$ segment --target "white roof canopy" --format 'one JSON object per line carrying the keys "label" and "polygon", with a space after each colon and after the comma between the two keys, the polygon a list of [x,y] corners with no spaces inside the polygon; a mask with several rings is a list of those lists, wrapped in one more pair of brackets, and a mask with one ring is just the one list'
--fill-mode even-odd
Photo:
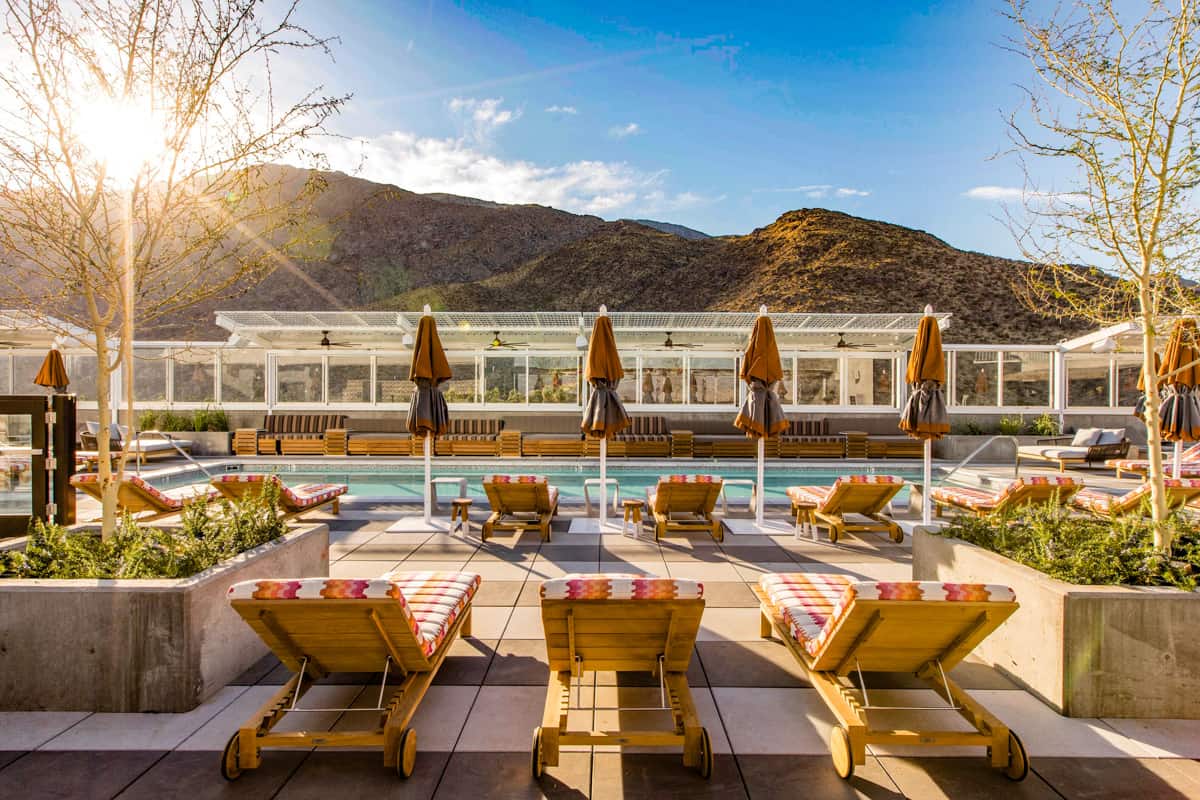
{"label": "white roof canopy", "polygon": [[[414,332],[421,316],[419,312],[377,312],[219,311],[215,322],[230,332],[233,341],[270,347],[313,346],[327,330],[330,339],[368,347],[400,346],[405,334]],[[579,333],[588,334],[598,313],[592,312],[450,312],[433,312],[441,336],[447,347],[485,347],[493,336],[527,343],[530,349],[573,347]],[[827,350],[836,346],[841,335],[850,344],[883,350],[905,345],[913,339],[922,314],[835,314],[779,313],[770,315],[781,345]],[[647,347],[662,343],[670,332],[673,342],[711,350],[742,346],[758,314],[743,312],[611,312],[609,316],[620,344]],[[949,325],[950,313],[935,314],[942,329]]]}

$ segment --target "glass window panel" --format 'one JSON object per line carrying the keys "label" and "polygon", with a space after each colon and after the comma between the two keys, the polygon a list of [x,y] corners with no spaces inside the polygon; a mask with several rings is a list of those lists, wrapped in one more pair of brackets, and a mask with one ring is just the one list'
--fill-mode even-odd
{"label": "glass window panel", "polygon": [[797,373],[796,380],[798,397],[797,402],[801,405],[837,405],[840,401],[840,387],[839,360],[835,358],[798,358],[797,363]]}
{"label": "glass window panel", "polygon": [[[376,358],[376,388],[375,392],[376,402],[383,403],[399,403],[406,404],[410,402],[415,386],[409,379],[410,363],[411,359],[391,356],[381,356]],[[473,375],[473,364],[470,369]]]}
{"label": "glass window panel", "polygon": [[736,358],[731,357],[725,358],[692,358],[690,362],[690,376],[689,381],[690,403],[697,404],[733,405],[737,402],[739,383]]}
{"label": "glass window panel", "polygon": [[653,358],[644,358],[642,364],[641,384],[642,404],[682,404],[685,398],[683,379],[683,359],[678,357],[655,357]]}
{"label": "glass window panel", "polygon": [[525,357],[493,356],[485,356],[484,379],[485,403],[527,403],[526,386]]}
{"label": "glass window panel", "polygon": [[1026,406],[1045,407],[1050,405],[1050,393],[1051,354],[1046,352],[1005,352],[1004,358],[1003,406]]}
{"label": "glass window panel", "polygon": [[138,402],[165,402],[167,398],[167,381],[168,353],[162,349],[150,349],[134,348],[134,399]]}
{"label": "glass window panel", "polygon": [[328,360],[328,403],[364,403],[370,401],[370,361],[368,356],[331,356]]}
{"label": "glass window panel", "polygon": [[1131,360],[1124,363],[1118,363],[1117,370],[1117,385],[1118,395],[1117,402],[1118,406],[1135,406],[1141,394],[1137,387],[1138,378],[1141,370],[1141,355],[1139,354],[1136,361]]}
{"label": "glass window panel", "polygon": [[65,364],[70,382],[70,387],[81,401],[95,401],[97,397],[97,363],[95,355],[81,354],[71,354],[66,357]]}
{"label": "glass window panel", "polygon": [[223,403],[265,403],[265,355],[264,351],[226,349],[221,354],[221,398]]}
{"label": "glass window panel", "polygon": [[623,404],[632,404],[637,402],[638,383],[637,364],[636,357],[628,356],[621,359],[624,375],[617,387],[617,393]]}
{"label": "glass window panel", "polygon": [[[39,370],[45,355],[17,354],[13,356],[13,394],[50,394],[52,389],[35,385],[33,381]],[[77,392],[82,388],[76,385],[75,376],[68,372],[68,377],[71,381],[69,392]],[[94,386],[91,391],[94,396],[95,391]]]}
{"label": "glass window panel", "polygon": [[1108,356],[1087,354],[1067,354],[1065,358],[1067,373],[1067,405],[1073,407],[1105,407],[1109,406],[1110,388],[1110,361]]}
{"label": "glass window panel", "polygon": [[280,403],[322,403],[322,363],[319,357],[292,356],[278,358],[276,364],[277,398]]}
{"label": "glass window panel", "polygon": [[891,358],[878,358],[867,355],[852,356],[847,359],[848,389],[847,398],[850,405],[892,406],[893,402],[892,389],[892,370],[893,364]]}
{"label": "glass window panel", "polygon": [[476,365],[474,356],[447,357],[453,376],[451,380],[442,385],[442,391],[447,402],[466,403],[479,403],[477,387]]}
{"label": "glass window panel", "polygon": [[11,375],[10,371],[11,359],[11,355],[0,355],[0,394],[14,394],[11,389],[10,382]]}
{"label": "glass window panel", "polygon": [[[19,452],[7,451],[0,459],[0,514],[11,515],[27,515],[32,513],[33,506],[32,499],[33,482],[30,468],[30,456]],[[0,415],[0,441],[8,448],[30,448],[32,444],[32,421],[29,415]]]}
{"label": "glass window panel", "polygon": [[998,375],[999,353],[983,351],[959,351],[955,354],[956,404],[963,406],[996,406],[998,395]]}
{"label": "glass window panel", "polygon": [[580,366],[580,358],[573,356],[561,357],[529,357],[529,367],[531,386],[529,399],[530,403],[550,403],[577,404],[579,400]]}
{"label": "glass window panel", "polygon": [[[783,379],[776,384],[774,388],[782,404],[787,405],[791,405],[795,403],[794,395],[795,381],[794,383],[795,371],[794,357],[791,355],[781,355],[781,361],[783,372]],[[744,387],[740,391],[744,396]]]}
{"label": "glass window panel", "polygon": [[173,401],[180,403],[212,403],[215,399],[215,353],[208,350],[182,350],[172,352],[171,358],[173,365]]}

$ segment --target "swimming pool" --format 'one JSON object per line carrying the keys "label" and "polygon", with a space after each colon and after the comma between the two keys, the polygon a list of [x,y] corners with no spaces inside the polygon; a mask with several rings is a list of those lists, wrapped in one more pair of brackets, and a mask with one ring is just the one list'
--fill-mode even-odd
{"label": "swimming pool", "polygon": [[[349,484],[349,494],[374,500],[420,501],[422,497],[423,464],[419,461],[401,463],[308,461],[304,462],[232,462],[208,469],[213,473],[233,471],[278,473],[286,483],[324,482]],[[481,499],[484,495],[481,483],[483,476],[501,472],[545,475],[560,491],[561,503],[580,504],[584,499],[584,480],[600,476],[596,460],[576,461],[547,459],[489,462],[435,459],[432,470],[433,478],[466,478],[468,497]],[[800,484],[827,485],[843,474],[892,474],[911,482],[921,482],[921,468],[913,463],[854,463],[804,464],[768,461],[765,474],[765,491],[767,504],[787,504],[786,487]],[[726,462],[681,460],[642,462],[609,462],[606,474],[618,482],[621,498],[644,497],[646,488],[654,486],[660,476],[670,474],[715,474],[729,481],[754,481],[756,470],[753,461]],[[190,470],[150,481],[160,488],[171,488],[206,480],[197,470]],[[750,496],[751,486],[737,483],[725,487],[729,502],[745,504]],[[438,486],[439,499],[458,495],[456,485]],[[897,496],[897,503],[908,502],[908,487]],[[598,486],[588,488],[593,503],[597,502]],[[934,468],[935,483],[939,472]]]}

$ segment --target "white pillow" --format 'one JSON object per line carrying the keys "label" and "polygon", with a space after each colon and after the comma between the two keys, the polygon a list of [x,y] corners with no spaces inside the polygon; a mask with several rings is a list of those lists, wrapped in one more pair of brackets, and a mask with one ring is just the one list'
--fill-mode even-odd
{"label": "white pillow", "polygon": [[92,435],[95,435],[99,433],[99,423],[92,421],[85,422],[87,432]]}
{"label": "white pillow", "polygon": [[1102,434],[1101,428],[1082,428],[1077,430],[1071,443],[1071,447],[1088,447],[1097,444]]}
{"label": "white pillow", "polygon": [[1096,444],[1104,445],[1121,443],[1125,437],[1125,428],[1118,429],[1102,429],[1101,435]]}

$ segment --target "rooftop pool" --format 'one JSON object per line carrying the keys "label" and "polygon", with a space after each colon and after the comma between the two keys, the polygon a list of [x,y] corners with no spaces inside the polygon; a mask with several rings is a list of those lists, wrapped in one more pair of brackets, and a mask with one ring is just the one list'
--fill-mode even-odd
{"label": "rooftop pool", "polygon": [[[205,466],[213,475],[228,472],[275,472],[288,484],[311,482],[348,484],[350,495],[375,500],[421,501],[424,467],[419,459],[402,463],[352,462],[317,460],[298,462],[232,462]],[[468,497],[483,499],[482,480],[485,475],[500,473],[545,475],[560,491],[561,503],[583,504],[585,479],[599,477],[599,465],[595,460],[571,461],[549,459],[481,461],[434,459],[432,471],[433,478],[466,478]],[[729,502],[746,504],[750,497],[750,484],[757,474],[754,461],[693,461],[687,460],[632,462],[622,460],[608,463],[607,476],[617,481],[621,498],[644,497],[646,489],[655,485],[660,476],[672,474],[713,474],[735,483],[725,486]],[[826,465],[768,461],[765,472],[765,491],[767,504],[787,504],[786,488],[795,485],[827,485],[843,474],[891,474],[919,484],[922,468],[913,462],[873,464],[832,462]],[[150,480],[160,488],[172,488],[207,480],[201,471],[194,468]],[[457,495],[457,485],[438,485],[439,499]],[[907,503],[909,491],[906,486],[897,497],[897,503]],[[593,503],[597,501],[599,486],[590,486],[589,493]],[[938,480],[939,469],[935,466],[933,479]]]}

